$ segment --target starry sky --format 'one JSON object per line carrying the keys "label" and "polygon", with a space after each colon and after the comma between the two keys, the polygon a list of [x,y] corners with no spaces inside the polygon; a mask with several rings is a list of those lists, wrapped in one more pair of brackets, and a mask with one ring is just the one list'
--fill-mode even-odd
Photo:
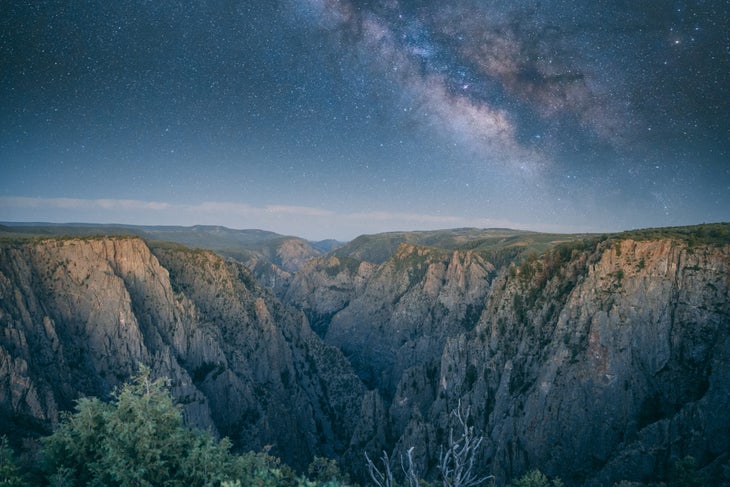
{"label": "starry sky", "polygon": [[237,228],[258,228],[315,239],[350,239],[360,234],[385,231],[465,227],[501,227],[560,232],[596,232],[730,220],[730,0],[614,0],[573,1],[563,0],[214,0],[204,1],[130,0],[26,1],[4,0],[0,9],[0,221],[88,222],[175,225],[216,224]]}

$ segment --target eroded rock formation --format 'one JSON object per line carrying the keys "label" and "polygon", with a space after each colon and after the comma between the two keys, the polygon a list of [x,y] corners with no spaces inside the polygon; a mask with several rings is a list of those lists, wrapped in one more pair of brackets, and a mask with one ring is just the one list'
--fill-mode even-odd
{"label": "eroded rock formation", "polygon": [[534,467],[571,485],[610,485],[619,480],[647,481],[666,478],[673,461],[691,454],[708,475],[718,479],[730,459],[730,426],[725,409],[730,402],[730,246],[667,238],[636,240],[621,236],[566,244],[514,264],[496,267],[477,251],[436,249],[405,243],[386,261],[374,264],[334,253],[305,262],[281,289],[284,305],[244,267],[210,252],[169,245],[149,246],[136,238],[18,240],[0,245],[0,403],[3,432],[18,435],[43,434],[80,395],[105,395],[135,371],[139,362],[150,364],[157,375],[167,375],[190,423],[232,437],[239,446],[254,450],[273,444],[272,452],[301,468],[314,453],[339,457],[355,474],[363,469],[363,450],[377,458],[383,449],[397,454],[413,446],[419,471],[433,478],[438,451],[450,429],[449,412],[459,404],[470,409],[472,423],[485,440],[479,463],[501,483]]}
{"label": "eroded rock formation", "polygon": [[269,291],[258,284],[246,268],[207,251],[190,250],[177,246],[151,248],[137,238],[61,238],[2,245],[0,249],[0,373],[0,403],[4,433],[44,433],[57,423],[60,411],[72,408],[74,400],[83,395],[105,396],[136,371],[139,363],[149,364],[155,374],[171,378],[174,397],[182,404],[188,423],[230,437],[241,447],[257,450],[269,444],[272,452],[301,468],[315,454],[337,455],[346,450],[359,417],[363,388],[338,350],[325,346],[311,330],[304,316],[280,304]]}

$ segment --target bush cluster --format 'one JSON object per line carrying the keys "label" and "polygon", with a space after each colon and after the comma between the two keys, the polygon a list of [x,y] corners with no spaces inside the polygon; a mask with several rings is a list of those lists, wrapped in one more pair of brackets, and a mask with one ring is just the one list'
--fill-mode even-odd
{"label": "bush cluster", "polygon": [[[30,485],[71,486],[131,486],[300,487],[346,487],[351,484],[347,475],[343,475],[334,460],[316,457],[308,469],[308,476],[298,475],[278,459],[264,453],[235,454],[230,451],[231,443],[226,439],[218,441],[209,433],[190,429],[184,426],[180,409],[175,405],[163,379],[151,380],[149,368],[141,367],[139,374],[116,391],[108,403],[95,398],[85,398],[78,401],[75,412],[66,414],[57,430],[42,440],[41,461],[37,469],[26,471],[21,470],[6,438],[0,439],[0,487],[20,487]],[[440,466],[444,486],[493,485],[493,477],[472,475],[471,456],[478,448],[482,437],[472,437],[473,431],[460,416],[462,410],[456,409],[464,435],[454,440],[453,435]],[[647,484],[651,486],[705,486],[693,457],[686,457],[676,462],[667,483]],[[539,471],[533,470],[510,482],[509,487],[562,487],[561,479],[550,479]],[[409,455],[410,474],[406,484],[426,487],[432,485],[418,478]],[[398,484],[387,469],[389,481],[380,484],[394,487]],[[646,485],[623,482],[615,485]],[[463,473],[460,466],[469,465]]]}
{"label": "bush cluster", "polygon": [[118,486],[122,487],[157,486],[174,487],[178,486],[283,487],[340,487],[348,484],[335,465],[319,458],[314,464],[315,481],[298,475],[276,458],[263,453],[234,454],[230,451],[231,443],[226,439],[218,441],[209,433],[190,429],[184,426],[180,408],[175,405],[163,379],[151,380],[149,368],[141,367],[139,374],[116,391],[108,403],[95,398],[84,398],[78,401],[75,412],[65,415],[58,429],[51,435],[43,439],[39,470],[25,473],[20,471],[5,438],[0,446],[0,487],[31,485],[74,486]]}

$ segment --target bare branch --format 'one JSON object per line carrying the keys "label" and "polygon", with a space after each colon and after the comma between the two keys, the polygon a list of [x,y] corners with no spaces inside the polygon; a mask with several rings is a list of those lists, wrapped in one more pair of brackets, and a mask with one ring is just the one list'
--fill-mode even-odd
{"label": "bare branch", "polygon": [[[448,445],[441,447],[437,466],[441,474],[444,487],[477,487],[494,477],[492,475],[482,476],[478,474],[477,455],[483,441],[483,436],[475,436],[473,426],[469,426],[470,408],[463,412],[460,400],[457,407],[450,413],[455,419],[456,427],[461,433],[455,435],[455,430],[453,426],[449,429]],[[372,480],[377,487],[396,487],[390,465],[390,460],[385,450],[381,458],[384,470],[380,471],[365,452],[368,471]],[[406,450],[405,457],[401,454],[400,461],[401,467],[409,487],[419,487],[419,480],[413,460],[414,446]]]}
{"label": "bare branch", "polygon": [[412,447],[407,450],[406,455],[408,465],[407,469],[403,463],[403,456],[401,456],[401,467],[405,475],[408,482],[409,487],[419,487],[419,483],[418,476],[415,469],[413,462],[412,453],[415,447]]}
{"label": "bare branch", "polygon": [[369,474],[374,483],[379,487],[395,487],[395,485],[390,467],[390,461],[387,454],[384,450],[381,459],[384,466],[384,472],[380,471],[366,453],[365,454]]}
{"label": "bare branch", "polygon": [[438,469],[440,470],[444,487],[476,487],[494,476],[479,476],[476,471],[476,455],[483,440],[482,436],[475,437],[473,427],[467,426],[470,415],[470,408],[467,408],[466,413],[462,412],[460,399],[457,408],[450,413],[456,418],[461,435],[458,439],[454,439],[454,427],[450,428],[448,446],[445,451],[442,445],[439,455]]}
{"label": "bare branch", "polygon": [[[390,459],[384,450],[381,459],[383,466],[383,472],[378,468],[365,452],[365,456],[369,474],[374,484],[379,487],[395,487],[396,485],[390,466]],[[419,487],[419,480],[413,460],[413,453],[414,447],[411,447],[406,453],[405,458],[405,462],[402,454],[400,458],[401,468],[404,474],[409,487]]]}

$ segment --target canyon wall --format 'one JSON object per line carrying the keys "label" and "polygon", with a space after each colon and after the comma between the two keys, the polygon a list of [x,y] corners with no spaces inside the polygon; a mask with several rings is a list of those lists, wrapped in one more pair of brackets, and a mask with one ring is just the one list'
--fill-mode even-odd
{"label": "canyon wall", "polygon": [[673,462],[690,454],[710,478],[719,480],[730,461],[730,424],[725,410],[730,399],[730,246],[669,238],[637,239],[617,236],[570,242],[513,264],[493,265],[485,254],[469,250],[448,250],[403,243],[391,257],[377,264],[334,253],[305,262],[280,291],[282,303],[243,266],[213,253],[164,244],[151,247],[137,238],[67,238],[5,241],[0,247],[0,433],[29,437],[45,434],[80,395],[106,396],[144,362],[158,375],[170,377],[172,390],[190,424],[231,437],[239,448],[270,451],[300,468],[315,454],[339,458],[356,477],[363,475],[363,451],[377,458],[383,449],[397,456],[411,447],[420,473],[434,479],[439,450],[454,425],[450,412],[460,406],[484,440],[478,465],[502,483],[535,467],[571,485],[611,485],[620,480],[645,481],[666,479]]}
{"label": "canyon wall", "polygon": [[138,238],[60,238],[0,245],[0,383],[1,433],[32,436],[47,433],[59,420],[59,412],[72,408],[77,398],[88,394],[107,398],[112,389],[135,373],[140,362],[151,366],[154,375],[170,377],[172,394],[182,406],[187,423],[229,437],[242,448],[259,450],[265,447],[295,466],[304,467],[314,453],[336,456],[347,449],[359,415],[364,389],[339,351],[326,345],[311,331],[304,315],[280,304],[269,290],[259,285],[247,268],[207,251],[191,250],[174,245],[151,248]]}

